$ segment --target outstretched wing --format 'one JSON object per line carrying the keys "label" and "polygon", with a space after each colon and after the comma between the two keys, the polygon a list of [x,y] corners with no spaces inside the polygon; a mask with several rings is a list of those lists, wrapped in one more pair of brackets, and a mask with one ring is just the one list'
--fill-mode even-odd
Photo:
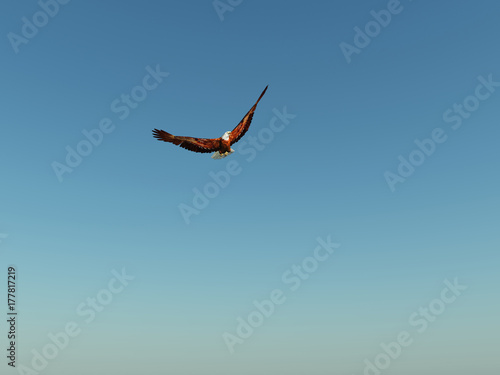
{"label": "outstretched wing", "polygon": [[169,142],[191,151],[201,153],[208,153],[213,152],[218,150],[220,146],[220,139],[215,139],[195,138],[191,137],[175,136],[169,133],[162,130],[154,129],[153,132],[153,136],[157,139],[161,141]]}
{"label": "outstretched wing", "polygon": [[249,128],[251,122],[253,117],[253,115],[258,103],[261,99],[267,90],[268,86],[267,85],[261,94],[257,101],[240,122],[231,132],[230,137],[230,141],[231,145],[237,142],[242,138]]}

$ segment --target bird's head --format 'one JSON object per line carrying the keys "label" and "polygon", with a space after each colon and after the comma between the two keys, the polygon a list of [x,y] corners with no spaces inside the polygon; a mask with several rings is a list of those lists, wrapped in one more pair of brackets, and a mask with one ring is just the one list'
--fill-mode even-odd
{"label": "bird's head", "polygon": [[231,133],[230,131],[227,131],[223,134],[222,139],[226,141],[229,140],[229,137]]}

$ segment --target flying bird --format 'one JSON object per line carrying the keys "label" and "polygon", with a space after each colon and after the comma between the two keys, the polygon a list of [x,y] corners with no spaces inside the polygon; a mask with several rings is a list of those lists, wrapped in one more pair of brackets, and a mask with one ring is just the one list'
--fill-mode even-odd
{"label": "flying bird", "polygon": [[160,141],[169,142],[191,151],[201,153],[206,153],[215,152],[211,157],[214,159],[222,159],[234,152],[230,145],[232,145],[240,140],[248,130],[258,103],[266,92],[268,86],[266,86],[257,101],[240,122],[232,131],[226,131],[220,138],[210,139],[179,136],[175,136],[163,130],[153,129],[153,136]]}

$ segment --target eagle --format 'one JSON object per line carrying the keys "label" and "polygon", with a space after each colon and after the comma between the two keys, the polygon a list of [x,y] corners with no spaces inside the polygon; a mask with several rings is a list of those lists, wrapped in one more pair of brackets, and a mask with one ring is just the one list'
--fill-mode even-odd
{"label": "eagle", "polygon": [[231,145],[237,142],[242,138],[249,128],[251,122],[257,105],[267,90],[268,86],[266,86],[257,101],[240,122],[232,131],[227,131],[219,138],[211,139],[180,136],[175,136],[163,130],[155,129],[153,131],[153,136],[157,139],[161,141],[172,143],[190,151],[201,153],[206,153],[215,152],[211,157],[214,159],[223,159],[235,151],[231,147]]}

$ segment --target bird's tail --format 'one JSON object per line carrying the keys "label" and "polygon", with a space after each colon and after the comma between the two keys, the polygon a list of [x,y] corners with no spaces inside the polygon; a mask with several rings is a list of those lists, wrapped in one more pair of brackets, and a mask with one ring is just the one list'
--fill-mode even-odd
{"label": "bird's tail", "polygon": [[221,153],[218,151],[217,151],[213,154],[212,154],[211,158],[215,160],[222,159],[228,156],[235,151],[232,148],[231,151],[223,153]]}

